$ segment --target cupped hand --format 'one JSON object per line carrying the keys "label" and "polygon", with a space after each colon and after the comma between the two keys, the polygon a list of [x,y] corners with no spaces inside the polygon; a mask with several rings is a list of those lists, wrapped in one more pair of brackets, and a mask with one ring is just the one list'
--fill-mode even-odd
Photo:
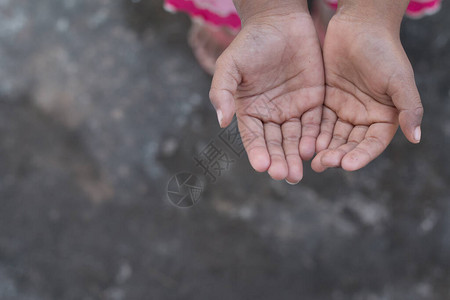
{"label": "cupped hand", "polygon": [[318,38],[309,12],[294,12],[289,13],[255,18],[246,22],[240,32],[232,43],[218,59],[210,93],[211,101],[216,109],[221,127],[229,125],[236,112],[240,132],[250,163],[256,171],[263,172],[268,171],[271,177],[277,180],[285,179],[291,183],[298,183],[303,177],[302,161],[311,159],[315,152],[316,139],[319,133],[324,95],[324,79],[323,62]]}
{"label": "cupped hand", "polygon": [[353,171],[362,168],[382,153],[394,137],[399,125],[407,139],[413,143],[419,143],[421,136],[420,126],[423,113],[423,109],[418,91],[414,79],[414,73],[397,34],[390,32],[381,25],[377,26],[368,22],[354,22],[349,19],[344,19],[336,15],[331,20],[326,34],[323,52],[326,82],[326,92],[321,129],[316,146],[318,153],[312,162],[312,167],[317,173],[331,167],[341,167],[346,170]]}

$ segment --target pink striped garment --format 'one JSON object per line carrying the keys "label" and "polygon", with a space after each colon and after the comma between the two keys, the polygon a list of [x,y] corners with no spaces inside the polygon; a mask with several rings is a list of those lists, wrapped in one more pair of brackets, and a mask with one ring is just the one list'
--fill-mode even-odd
{"label": "pink striped garment", "polygon": [[[188,13],[192,17],[217,26],[224,26],[234,30],[239,30],[241,25],[239,17],[233,4],[232,0],[165,0],[165,7],[168,11],[173,12],[181,11]],[[418,18],[435,13],[439,10],[441,4],[441,0],[411,0],[406,14],[413,18]],[[331,7],[336,8],[338,0],[322,0],[327,2]]]}
{"label": "pink striped garment", "polygon": [[[441,0],[411,0],[407,9],[406,14],[408,16],[414,18],[418,18],[436,13],[440,8],[441,4]],[[338,0],[325,0],[329,5],[335,9],[337,8],[337,6]]]}

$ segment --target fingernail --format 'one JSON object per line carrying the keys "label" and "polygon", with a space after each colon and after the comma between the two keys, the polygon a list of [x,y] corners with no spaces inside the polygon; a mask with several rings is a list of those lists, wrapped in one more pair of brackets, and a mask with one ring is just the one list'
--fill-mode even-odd
{"label": "fingernail", "polygon": [[421,130],[420,126],[419,126],[415,128],[414,133],[414,139],[418,142],[420,142],[421,138]]}
{"label": "fingernail", "polygon": [[218,121],[220,126],[222,126],[223,114],[221,110],[219,108],[217,111],[217,115]]}
{"label": "fingernail", "polygon": [[286,182],[291,185],[297,185],[299,182],[294,183],[290,182],[286,179],[285,180]]}

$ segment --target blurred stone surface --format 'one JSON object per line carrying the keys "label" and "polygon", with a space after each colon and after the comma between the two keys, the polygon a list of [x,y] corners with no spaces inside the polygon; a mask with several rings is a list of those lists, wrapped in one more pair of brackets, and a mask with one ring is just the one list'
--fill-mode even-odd
{"label": "blurred stone surface", "polygon": [[200,202],[191,209],[179,209],[168,202],[166,194],[167,181],[179,171],[202,174],[192,158],[221,132],[207,98],[210,79],[197,65],[186,43],[189,21],[186,16],[165,14],[161,1],[65,0],[0,0],[0,299],[337,299],[450,299],[450,30],[450,7],[447,1],[438,15],[417,21],[406,20],[402,32],[403,41],[414,67],[426,110],[422,144],[413,147],[400,133],[382,156],[363,170],[353,173],[334,170],[315,175],[307,166],[305,178],[297,187],[271,181],[266,174],[254,174],[244,156],[213,184],[209,182]]}

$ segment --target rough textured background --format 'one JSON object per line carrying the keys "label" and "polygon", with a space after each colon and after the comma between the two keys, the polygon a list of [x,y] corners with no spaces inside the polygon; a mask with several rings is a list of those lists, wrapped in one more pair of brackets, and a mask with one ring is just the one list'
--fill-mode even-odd
{"label": "rough textured background", "polygon": [[303,183],[292,187],[252,171],[245,157],[239,160],[214,184],[208,184],[199,204],[189,209],[177,209],[166,199],[166,185],[171,176],[182,170],[201,174],[192,157],[220,132],[207,97],[210,80],[197,65],[186,43],[189,22],[185,16],[167,14],[161,9],[162,1],[98,0],[0,0],[0,300],[28,299],[302,299],[315,300],[450,299],[450,35],[449,2],[444,0],[444,8],[438,15],[418,21],[405,21],[402,38],[415,68],[426,111],[422,144],[411,146],[400,133],[386,152],[364,170],[353,173],[332,170],[320,175],[313,173],[308,166]]}

